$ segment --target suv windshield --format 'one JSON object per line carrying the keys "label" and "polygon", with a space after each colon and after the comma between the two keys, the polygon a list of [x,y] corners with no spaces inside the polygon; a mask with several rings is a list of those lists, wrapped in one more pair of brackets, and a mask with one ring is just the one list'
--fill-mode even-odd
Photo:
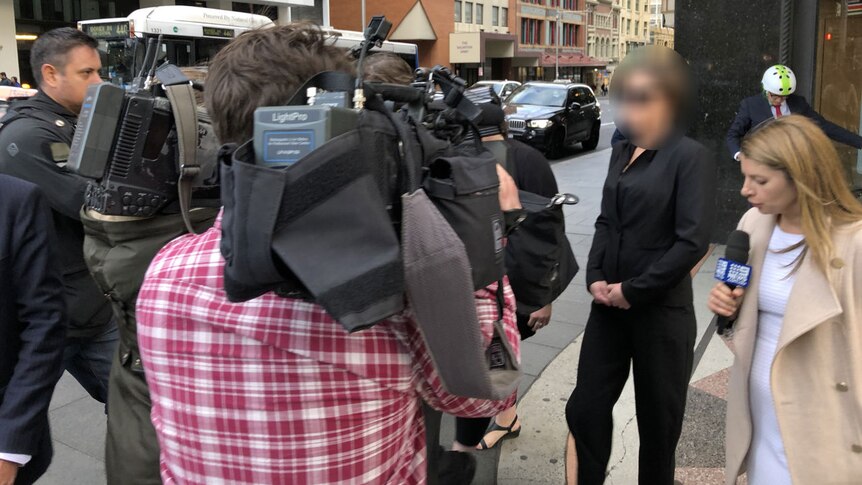
{"label": "suv windshield", "polygon": [[561,107],[565,106],[567,94],[567,89],[553,86],[525,85],[515,91],[508,100],[508,104],[523,105],[532,105],[554,107]]}

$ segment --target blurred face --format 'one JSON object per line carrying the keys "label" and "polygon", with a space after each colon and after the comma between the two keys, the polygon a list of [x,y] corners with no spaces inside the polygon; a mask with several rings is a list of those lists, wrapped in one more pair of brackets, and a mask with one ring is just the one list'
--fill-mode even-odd
{"label": "blurred face", "polygon": [[630,74],[625,81],[617,101],[618,122],[623,128],[623,133],[637,145],[643,148],[655,148],[671,132],[674,115],[670,101],[653,76],[643,71],[637,71]]}
{"label": "blurred face", "polygon": [[798,212],[798,198],[797,189],[784,172],[770,168],[763,164],[754,161],[743,154],[740,154],[740,160],[741,170],[744,176],[744,183],[741,192],[742,196],[746,198],[750,204],[764,214],[779,215]]}
{"label": "blurred face", "polygon": [[768,92],[766,93],[767,97],[770,104],[770,105],[775,106],[779,106],[785,101],[786,97],[786,96],[779,95]]}
{"label": "blurred face", "polygon": [[47,64],[42,65],[43,86],[41,86],[45,93],[61,105],[73,113],[78,114],[81,109],[88,85],[100,83],[99,70],[101,66],[101,61],[97,50],[86,46],[79,46],[74,48],[67,53],[65,66],[60,67]]}

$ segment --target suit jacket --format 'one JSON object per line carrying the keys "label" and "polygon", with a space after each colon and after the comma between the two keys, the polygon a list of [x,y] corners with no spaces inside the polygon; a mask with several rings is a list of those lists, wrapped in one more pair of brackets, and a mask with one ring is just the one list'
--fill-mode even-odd
{"label": "suit jacket", "polygon": [[84,231],[79,213],[84,201],[88,179],[74,173],[64,165],[65,157],[72,142],[77,117],[41,92],[32,98],[12,105],[13,112],[7,113],[0,122],[6,123],[0,131],[0,172],[39,185],[52,210],[53,224],[58,241],[57,256],[64,280],[70,328],[69,337],[86,338],[101,334],[111,325],[112,314],[110,302],[96,284],[85,263],[83,253]]}
{"label": "suit jacket", "polygon": [[20,471],[22,475],[38,467],[43,472],[50,460],[50,438],[47,413],[54,387],[62,372],[62,353],[65,340],[66,321],[63,287],[54,256],[54,239],[50,211],[38,188],[32,184],[0,174],[0,452],[31,455],[33,459]]}
{"label": "suit jacket", "polygon": [[604,186],[600,215],[596,222],[596,230],[587,265],[587,286],[602,280],[612,283],[622,282],[623,294],[633,307],[650,303],[677,305],[691,305],[692,295],[689,273],[707,251],[714,209],[715,171],[712,154],[702,145],[692,139],[680,137],[658,150],[651,159],[639,160],[623,173],[634,147],[627,140],[614,145],[608,175]]}
{"label": "suit jacket", "polygon": [[[804,257],[789,297],[776,354],[771,371],[771,384],[777,417],[791,475],[794,485],[842,485],[859,484],[862,479],[862,222],[833,231],[835,250],[826,275],[808,257]],[[758,291],[760,271],[776,221],[774,216],[760,214],[757,209],[751,209],[742,218],[738,227],[751,235],[750,265],[753,269],[751,281],[743,300],[730,342],[735,356],[729,384],[727,420],[726,484],[735,484],[738,474],[744,472],[752,434],[752,421],[749,404],[749,382],[758,325]]]}
{"label": "suit jacket", "polygon": [[[764,94],[760,94],[743,99],[741,103],[737,114],[726,135],[726,144],[732,156],[739,152],[742,140],[747,133],[765,121],[773,118],[774,111]],[[825,119],[808,104],[804,97],[792,94],[785,99],[791,114],[799,114],[810,118],[816,122],[828,137],[836,141],[862,150],[862,136],[851,132]]]}

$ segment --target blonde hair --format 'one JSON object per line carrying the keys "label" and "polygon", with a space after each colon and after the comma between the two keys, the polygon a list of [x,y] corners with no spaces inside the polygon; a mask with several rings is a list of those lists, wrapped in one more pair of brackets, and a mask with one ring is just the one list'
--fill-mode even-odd
{"label": "blonde hair", "polygon": [[785,173],[797,190],[806,252],[810,252],[816,265],[825,273],[834,250],[832,235],[835,228],[862,220],[862,205],[851,192],[838,155],[833,144],[813,121],[801,115],[789,115],[768,122],[751,132],[743,140],[741,151],[743,155],[755,162]]}

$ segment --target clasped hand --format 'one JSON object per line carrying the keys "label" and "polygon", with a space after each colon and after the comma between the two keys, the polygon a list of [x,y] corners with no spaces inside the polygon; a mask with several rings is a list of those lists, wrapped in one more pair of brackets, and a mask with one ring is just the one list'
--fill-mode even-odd
{"label": "clasped hand", "polygon": [[617,283],[609,284],[605,281],[597,281],[590,285],[589,289],[596,303],[612,307],[629,310],[631,306],[625,297],[622,290],[621,283]]}

